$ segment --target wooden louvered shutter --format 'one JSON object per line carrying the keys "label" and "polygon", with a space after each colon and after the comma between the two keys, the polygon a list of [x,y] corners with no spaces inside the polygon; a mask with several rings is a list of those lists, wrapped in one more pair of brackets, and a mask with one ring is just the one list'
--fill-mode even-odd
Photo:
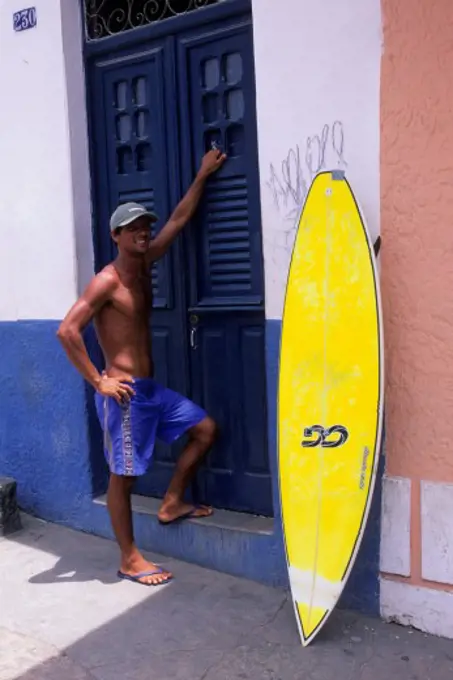
{"label": "wooden louvered shutter", "polygon": [[248,193],[246,179],[243,175],[214,180],[207,189],[202,210],[204,229],[198,240],[199,246],[199,254],[198,263],[202,263],[198,286],[199,304],[237,304],[244,305],[260,303],[261,282],[253,266],[253,253],[250,227]]}

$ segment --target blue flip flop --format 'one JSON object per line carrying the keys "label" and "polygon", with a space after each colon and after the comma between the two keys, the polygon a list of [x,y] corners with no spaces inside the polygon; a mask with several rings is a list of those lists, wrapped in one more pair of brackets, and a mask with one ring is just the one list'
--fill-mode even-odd
{"label": "blue flip flop", "polygon": [[162,582],[148,583],[139,580],[145,577],[163,573],[163,568],[157,568],[157,569],[145,571],[135,575],[131,575],[123,573],[119,570],[117,573],[118,578],[125,580],[129,580],[140,584],[146,586],[159,586],[164,585],[170,582],[173,577],[171,576],[167,578]]}
{"label": "blue flip flop", "polygon": [[196,512],[204,506],[201,505],[195,505],[192,509],[180,515],[173,519],[169,520],[161,520],[159,517],[158,520],[159,524],[165,526],[182,522],[183,520],[192,519],[204,519],[212,515],[212,511],[210,515],[197,515]]}

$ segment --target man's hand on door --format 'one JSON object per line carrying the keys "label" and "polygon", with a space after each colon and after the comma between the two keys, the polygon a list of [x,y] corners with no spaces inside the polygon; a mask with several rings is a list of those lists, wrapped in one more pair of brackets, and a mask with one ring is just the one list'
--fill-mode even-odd
{"label": "man's hand on door", "polygon": [[219,149],[214,148],[209,151],[204,156],[199,170],[198,175],[204,179],[218,170],[223,164],[227,158],[226,154],[222,153]]}

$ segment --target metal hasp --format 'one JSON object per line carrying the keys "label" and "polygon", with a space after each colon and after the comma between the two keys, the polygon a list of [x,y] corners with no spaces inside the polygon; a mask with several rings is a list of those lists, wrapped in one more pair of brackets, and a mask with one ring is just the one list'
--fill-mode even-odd
{"label": "metal hasp", "polygon": [[199,320],[197,315],[190,315],[190,345],[192,350],[196,350],[198,346],[197,341],[197,330],[198,322]]}

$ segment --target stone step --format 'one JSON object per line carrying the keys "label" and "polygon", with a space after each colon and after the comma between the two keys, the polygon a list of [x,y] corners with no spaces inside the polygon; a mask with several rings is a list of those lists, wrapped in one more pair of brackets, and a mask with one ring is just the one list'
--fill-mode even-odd
{"label": "stone step", "polygon": [[[211,517],[200,519],[194,518],[163,527],[157,522],[157,515],[162,500],[132,494],[132,506],[136,541],[140,548],[166,556],[236,576],[240,576],[272,586],[284,586],[287,582],[287,573],[281,541],[281,535],[277,533],[276,524],[274,518],[255,516],[249,514],[216,509]],[[112,537],[110,521],[107,511],[107,500],[105,495],[96,497],[93,504],[93,529],[96,534]]]}
{"label": "stone step", "polygon": [[19,510],[17,504],[17,484],[16,480],[10,477],[4,477],[0,476],[0,536],[6,536],[20,530],[22,526]]}

